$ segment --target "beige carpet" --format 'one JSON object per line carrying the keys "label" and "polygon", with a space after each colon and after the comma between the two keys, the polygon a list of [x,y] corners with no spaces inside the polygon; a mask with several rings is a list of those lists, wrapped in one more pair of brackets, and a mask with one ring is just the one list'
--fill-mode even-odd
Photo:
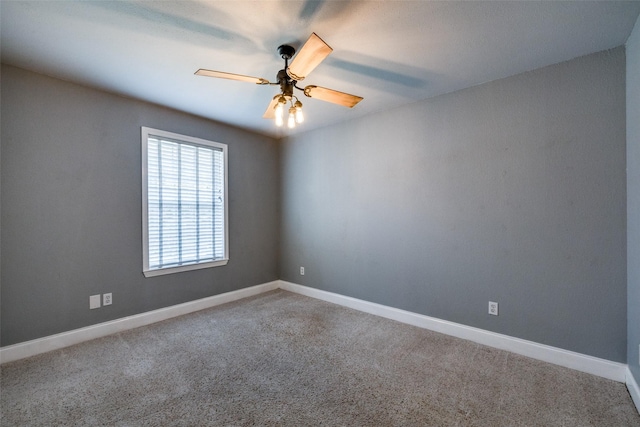
{"label": "beige carpet", "polygon": [[1,412],[3,426],[113,425],[118,426],[277,426],[640,426],[640,418],[623,384],[581,373],[283,291],[277,291],[5,365],[1,369]]}

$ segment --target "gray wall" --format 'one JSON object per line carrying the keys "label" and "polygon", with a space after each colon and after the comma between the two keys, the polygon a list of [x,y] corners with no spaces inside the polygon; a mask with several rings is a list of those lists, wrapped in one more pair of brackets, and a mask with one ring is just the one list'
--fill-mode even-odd
{"label": "gray wall", "polygon": [[[625,137],[625,52],[621,47],[446,95],[339,125],[291,137],[282,143],[282,220],[281,279],[619,362],[627,361]],[[500,317],[487,315],[488,300],[500,303]],[[306,268],[305,277],[298,274],[299,265]]]}
{"label": "gray wall", "polygon": [[639,18],[626,46],[627,58],[627,98],[627,222],[628,298],[628,365],[638,384],[640,384],[639,350],[640,340],[640,20]]}
{"label": "gray wall", "polygon": [[[270,139],[168,109],[112,95],[7,66],[2,67],[1,143],[1,329],[3,346],[281,278],[298,283],[616,361],[629,363],[638,380],[637,349],[639,334],[640,268],[630,261],[640,256],[640,178],[640,132],[629,119],[629,231],[626,235],[625,150],[625,53],[618,48],[287,139],[280,146]],[[230,144],[230,264],[224,267],[145,279],[141,272],[140,126],[149,126]],[[638,28],[629,41],[628,117],[639,116],[638,76]],[[88,295],[113,291],[114,305],[89,311]],[[626,239],[629,243],[629,349],[627,354]],[[500,302],[500,317],[487,315],[487,300]],[[306,266],[306,276],[298,275],[299,266]]]}
{"label": "gray wall", "polygon": [[[278,146],[274,140],[189,115],[50,78],[9,66],[2,66],[1,144],[1,212],[2,230],[1,253],[1,342],[4,346],[278,279],[279,175]],[[144,279],[142,272],[141,215],[141,159],[140,126],[147,126],[228,144],[229,161],[230,260],[227,266]],[[113,292],[113,305],[89,311],[89,295]]]}

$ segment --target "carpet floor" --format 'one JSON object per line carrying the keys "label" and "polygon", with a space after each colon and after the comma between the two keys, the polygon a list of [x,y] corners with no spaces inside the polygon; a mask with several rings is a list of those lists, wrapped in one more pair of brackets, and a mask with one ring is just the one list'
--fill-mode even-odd
{"label": "carpet floor", "polygon": [[514,426],[640,426],[640,418],[623,384],[451,337],[288,292],[279,290],[29,358],[1,365],[1,425],[6,426],[110,425],[114,426]]}

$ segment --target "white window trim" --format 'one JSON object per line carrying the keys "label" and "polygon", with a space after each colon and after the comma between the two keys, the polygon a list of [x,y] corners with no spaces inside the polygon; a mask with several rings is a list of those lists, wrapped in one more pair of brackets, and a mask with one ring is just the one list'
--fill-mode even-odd
{"label": "white window trim", "polygon": [[[145,127],[141,127],[142,163],[142,217],[143,263],[143,273],[145,277],[150,277],[181,272],[226,265],[229,260],[229,229],[228,225],[229,221],[228,212],[228,158],[227,145],[221,143],[151,128]],[[184,265],[175,267],[171,267],[156,269],[149,269],[148,220],[148,184],[147,179],[148,175],[148,140],[149,136],[154,136],[162,138],[216,148],[222,150],[224,162],[224,257],[214,261]]]}

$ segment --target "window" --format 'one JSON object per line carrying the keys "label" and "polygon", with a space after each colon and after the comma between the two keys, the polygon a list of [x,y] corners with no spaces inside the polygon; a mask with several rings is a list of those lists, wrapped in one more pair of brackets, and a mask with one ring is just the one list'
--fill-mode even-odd
{"label": "window", "polygon": [[141,127],[142,138],[143,258],[143,273],[147,277],[203,268],[225,265],[228,261],[227,186],[227,145],[149,128]]}

